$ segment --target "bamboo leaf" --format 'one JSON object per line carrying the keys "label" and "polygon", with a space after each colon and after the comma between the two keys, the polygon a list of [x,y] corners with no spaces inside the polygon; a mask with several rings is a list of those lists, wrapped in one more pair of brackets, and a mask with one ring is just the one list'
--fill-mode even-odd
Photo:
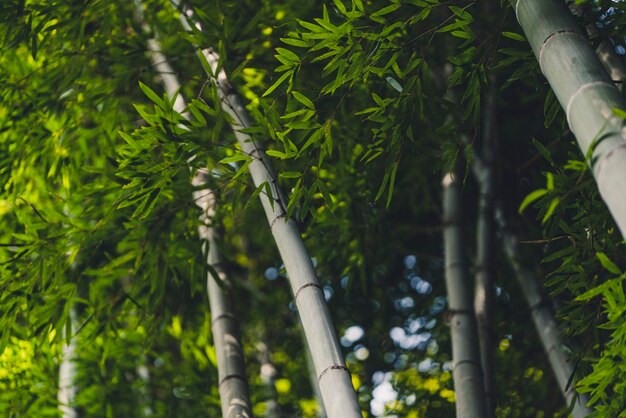
{"label": "bamboo leaf", "polygon": [[626,111],[619,108],[613,108],[612,110],[613,114],[623,119],[626,119]]}
{"label": "bamboo leaf", "polygon": [[278,47],[277,49],[276,47],[276,51],[279,55],[284,57],[291,62],[295,64],[299,63],[300,62],[300,58],[298,55],[291,51],[285,48]]}
{"label": "bamboo leaf", "polygon": [[262,97],[265,97],[270,94],[284,82],[288,77],[292,75],[292,71],[288,71],[283,74],[276,82],[263,93]]}
{"label": "bamboo leaf", "polygon": [[391,76],[387,76],[389,77],[386,77],[386,80],[393,88],[399,92],[402,92],[403,90],[402,86],[399,83],[399,82],[392,77]]}
{"label": "bamboo leaf", "polygon": [[388,195],[387,198],[386,207],[389,207],[393,193],[396,177],[399,162],[397,161],[393,163],[390,176],[389,183]]}
{"label": "bamboo leaf", "polygon": [[283,172],[279,174],[279,178],[300,178],[302,175],[302,173],[294,171],[286,171],[288,172]]}
{"label": "bamboo leaf", "polygon": [[284,159],[289,158],[289,155],[285,153],[275,150],[265,150],[266,154],[273,157],[281,159]]}
{"label": "bamboo leaf", "polygon": [[601,252],[596,252],[596,256],[600,262],[603,267],[610,272],[616,274],[622,274],[622,272],[618,266],[611,261],[605,253]]}
{"label": "bamboo leaf", "polygon": [[310,109],[315,109],[314,103],[304,95],[296,91],[291,92],[295,99]]}
{"label": "bamboo leaf", "polygon": [[542,224],[544,224],[551,217],[554,212],[560,201],[560,197],[556,197],[551,200],[545,213],[542,219]]}
{"label": "bamboo leaf", "polygon": [[301,39],[291,38],[280,38],[280,40],[284,43],[288,45],[299,47],[310,47],[311,43],[307,41]]}
{"label": "bamboo leaf", "polygon": [[526,207],[535,201],[543,196],[548,193],[548,189],[537,189],[526,196],[526,197],[522,202],[518,210],[519,213],[522,213]]}
{"label": "bamboo leaf", "polygon": [[538,150],[541,155],[553,166],[557,166],[556,165],[553,159],[549,150],[540,142],[533,137],[532,140],[533,143]]}
{"label": "bamboo leaf", "polygon": [[160,108],[162,109],[166,109],[165,102],[151,89],[146,85],[139,81],[139,85],[141,89],[148,98]]}
{"label": "bamboo leaf", "polygon": [[222,164],[227,164],[250,159],[248,155],[240,153],[238,153],[234,155],[229,157],[223,158],[223,159],[218,162]]}
{"label": "bamboo leaf", "polygon": [[269,182],[265,181],[260,184],[256,188],[247,201],[244,207],[246,209],[247,209],[251,202],[255,200],[255,198],[259,196],[260,194],[264,189],[268,183]]}
{"label": "bamboo leaf", "polygon": [[347,10],[345,6],[341,0],[333,0],[333,1],[335,5],[343,15],[347,15]]}
{"label": "bamboo leaf", "polygon": [[390,172],[386,171],[384,175],[383,179],[376,196],[374,200],[378,201],[383,194],[386,188],[387,183],[388,183]]}
{"label": "bamboo leaf", "polygon": [[505,37],[513,40],[522,42],[526,42],[526,38],[523,36],[517,33],[504,31],[502,34]]}

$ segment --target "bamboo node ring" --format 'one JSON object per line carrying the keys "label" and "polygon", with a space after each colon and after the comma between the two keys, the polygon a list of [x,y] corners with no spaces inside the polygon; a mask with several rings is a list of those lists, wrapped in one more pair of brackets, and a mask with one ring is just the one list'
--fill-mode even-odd
{"label": "bamboo node ring", "polygon": [[333,365],[328,367],[321,372],[318,377],[318,382],[321,381],[322,378],[328,371],[333,370],[344,370],[349,373],[349,371],[346,366],[340,365]]}
{"label": "bamboo node ring", "polygon": [[322,287],[317,283],[313,282],[311,282],[303,285],[297,290],[294,296],[294,298],[296,301],[299,295],[302,290],[308,287],[315,287],[322,291],[323,291]]}
{"label": "bamboo node ring", "polygon": [[238,379],[243,381],[246,382],[246,381],[245,377],[237,374],[231,374],[224,377],[219,381],[218,385],[220,388],[222,384],[226,382],[225,381],[232,379]]}
{"label": "bamboo node ring", "polygon": [[573,29],[565,29],[556,31],[551,34],[543,41],[539,50],[538,56],[538,60],[543,73],[546,74],[543,70],[543,53],[544,49],[549,42],[555,39],[560,36],[565,36],[572,35],[581,38],[586,42],[588,42],[587,38],[578,31]]}
{"label": "bamboo node ring", "polygon": [[211,319],[211,325],[213,325],[218,321],[222,319],[227,319],[236,320],[236,318],[233,314],[227,313],[223,313]]}
{"label": "bamboo node ring", "polygon": [[566,108],[566,117],[568,124],[568,126],[572,126],[570,118],[570,113],[572,105],[576,97],[581,93],[590,88],[597,87],[606,86],[610,89],[614,89],[615,87],[613,84],[606,81],[601,80],[597,80],[582,85],[577,88],[572,94],[569,99]]}

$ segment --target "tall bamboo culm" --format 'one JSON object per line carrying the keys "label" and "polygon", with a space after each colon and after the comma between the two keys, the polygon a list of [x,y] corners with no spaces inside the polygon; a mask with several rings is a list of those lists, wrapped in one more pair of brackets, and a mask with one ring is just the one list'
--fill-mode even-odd
{"label": "tall bamboo culm", "polygon": [[485,162],[485,169],[483,175],[478,180],[479,189],[477,231],[476,287],[474,306],[477,320],[481,361],[484,381],[487,411],[486,418],[495,418],[496,400],[494,311],[495,299],[495,239],[494,200],[494,164],[496,125],[496,87],[494,78],[490,76],[490,80],[485,96],[481,130],[482,141],[480,152]]}
{"label": "tall bamboo culm", "polygon": [[452,351],[454,366],[453,376],[456,395],[456,418],[483,418],[487,416],[486,400],[484,390],[476,321],[473,308],[472,288],[469,278],[465,253],[466,248],[463,240],[462,221],[461,187],[454,174],[447,174],[443,180],[443,205],[445,276],[448,299],[449,318],[451,331]]}
{"label": "tall bamboo culm", "polygon": [[[509,226],[504,213],[497,200],[494,200],[494,210],[496,227],[500,235],[505,253],[515,273],[516,278],[531,312],[531,316],[557,382],[568,407],[574,399],[576,399],[572,413],[573,418],[583,418],[588,416],[592,411],[585,406],[589,398],[583,394],[577,394],[575,390],[576,381],[571,378],[574,372],[574,365],[566,352],[562,337],[548,300],[543,291],[538,267],[528,260],[520,246],[518,237]],[[479,182],[487,175],[486,166],[479,153],[475,153],[472,163],[473,173]]]}
{"label": "tall bamboo culm", "polygon": [[[207,279],[207,289],[211,314],[211,329],[215,344],[218,368],[219,391],[223,418],[248,418],[253,416],[249,398],[249,391],[246,378],[244,357],[239,332],[239,325],[230,295],[225,291],[231,286],[223,266],[223,260],[217,244],[218,239],[216,230],[212,224],[212,219],[215,212],[215,196],[209,189],[194,191],[194,200],[202,210],[201,223],[198,229],[199,235],[208,247],[207,254],[207,262],[220,277],[216,278],[209,273]],[[173,109],[189,119],[189,115],[185,113],[186,103],[180,92],[180,84],[173,69],[165,56],[161,52],[157,39],[148,39],[149,57],[154,68],[160,76],[167,95],[171,98],[177,94]],[[195,174],[192,183],[199,188],[207,182],[206,169]],[[224,289],[217,283],[218,278],[223,285]]]}
{"label": "tall bamboo culm", "polygon": [[[59,376],[57,398],[59,406],[58,407],[62,418],[78,418],[77,410],[72,405],[77,391],[75,383],[76,367],[74,360],[76,348],[76,336],[71,336],[69,343],[64,342],[62,348],[62,361],[59,367]],[[75,318],[76,315],[73,307],[70,311],[70,318],[73,326],[76,323]],[[65,335],[63,340],[66,340]],[[64,333],[66,332],[64,328]]]}
{"label": "tall bamboo culm", "polygon": [[584,156],[590,155],[589,163],[597,183],[600,194],[608,207],[621,232],[622,236],[626,238],[626,142],[622,128],[623,120],[614,114],[613,108],[626,109],[626,101],[607,74],[591,46],[562,0],[513,0],[512,2],[519,22],[539,62],[541,69],[566,113],[568,123]]}
{"label": "tall bamboo culm", "polygon": [[[256,188],[267,183],[272,189],[272,197],[264,193],[259,194],[273,236],[286,269],[314,364],[321,395],[328,417],[333,418],[353,418],[362,417],[349,372],[345,366],[341,350],[325,299],[323,292],[295,221],[286,217],[286,201],[284,195],[277,185],[277,178],[271,168],[271,163],[265,154],[263,146],[241,130],[252,126],[252,121],[239,95],[229,81],[223,68],[219,68],[219,57],[215,51],[209,48],[199,51],[212,69],[206,73],[215,84],[223,109],[230,116],[232,129],[243,152],[252,158],[248,168]],[[192,30],[188,20],[193,20],[193,12],[185,7],[181,14],[181,22],[186,30]],[[173,1],[174,5],[180,9],[179,2]]]}
{"label": "tall bamboo culm", "polygon": [[506,254],[515,272],[516,277],[530,310],[532,318],[554,374],[567,406],[574,402],[572,413],[573,418],[583,418],[588,416],[592,411],[585,406],[589,398],[583,394],[577,394],[575,388],[575,382],[572,378],[575,367],[568,354],[552,310],[543,291],[536,268],[529,267],[528,263],[524,262],[524,257],[517,237],[508,226],[502,210],[498,207],[496,211],[496,218]]}

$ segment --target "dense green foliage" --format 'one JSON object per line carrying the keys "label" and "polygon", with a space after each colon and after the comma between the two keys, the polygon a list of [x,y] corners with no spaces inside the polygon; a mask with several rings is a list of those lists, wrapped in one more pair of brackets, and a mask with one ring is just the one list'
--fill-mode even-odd
{"label": "dense green foliage", "polygon": [[[253,187],[246,169],[249,157],[238,151],[228,120],[192,46],[215,48],[232,82],[246,100],[256,125],[247,132],[266,145],[284,190],[289,190],[288,210],[298,221],[324,287],[364,413],[414,417],[455,415],[442,259],[440,185],[441,175],[459,163],[467,167],[464,188],[468,252],[474,257],[477,188],[470,171],[474,152],[480,152],[486,87],[495,79],[498,141],[496,163],[497,199],[526,240],[529,260],[542,260],[547,286],[577,365],[575,380],[602,417],[618,416],[626,407],[624,256],[623,240],[599,197],[584,156],[578,151],[559,105],[542,75],[507,3],[427,0],[361,1],[191,1],[205,30],[185,34],[177,19],[177,11],[165,0],[145,0],[143,18],[132,1],[2,0],[0,10],[0,278],[0,414],[4,416],[58,416],[56,390],[63,335],[74,336],[77,345],[75,406],[83,416],[220,416],[216,364],[205,286],[207,268],[197,230],[200,211],[191,199],[193,170],[209,166],[213,175],[208,187],[220,196],[216,221],[223,229],[221,247],[235,284],[236,309],[240,315],[254,411],[259,416],[270,416],[277,402],[280,416],[316,416],[296,311],[282,265],[256,197],[266,189]],[[567,413],[505,256],[498,253],[496,316],[497,417],[564,417]],[[174,112],[146,55],[148,38],[158,38],[181,83],[192,121]],[[585,18],[599,23],[601,39],[610,39],[623,56],[626,4],[603,0],[594,2]]]}

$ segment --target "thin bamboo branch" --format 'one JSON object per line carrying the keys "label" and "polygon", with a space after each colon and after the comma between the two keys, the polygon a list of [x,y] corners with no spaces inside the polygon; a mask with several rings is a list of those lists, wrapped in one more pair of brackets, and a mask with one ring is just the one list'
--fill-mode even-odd
{"label": "thin bamboo branch", "polygon": [[[230,282],[226,274],[222,257],[217,245],[218,235],[211,222],[215,212],[216,199],[212,192],[205,189],[194,192],[194,200],[203,212],[198,230],[200,236],[208,247],[207,262],[217,272],[218,278],[208,272],[207,289],[211,314],[211,328],[214,339],[218,366],[219,389],[223,418],[245,418],[253,416],[248,392],[243,351],[240,339],[238,322],[231,298],[222,287],[229,289]],[[166,57],[161,52],[157,39],[148,39],[149,57],[155,70],[159,73],[166,93],[171,99],[180,91],[180,84]],[[173,109],[189,119],[189,115],[185,113],[186,104],[182,94],[177,94]],[[199,187],[207,183],[207,172],[199,170],[194,176],[192,184]]]}
{"label": "thin bamboo branch", "polygon": [[569,125],[577,140],[582,153],[587,157],[598,186],[599,192],[609,209],[623,237],[626,237],[626,141],[623,130],[623,120],[614,113],[613,108],[626,109],[626,100],[608,76],[599,59],[567,8],[564,2],[555,0],[512,0],[518,20],[528,39],[543,72],[566,113]]}
{"label": "thin bamboo branch", "polygon": [[[224,70],[219,64],[219,55],[209,48],[198,51],[209,65],[211,70],[206,73],[216,86],[223,110],[230,116],[232,129],[243,152],[252,157],[249,170],[255,186],[260,187],[267,184],[271,188],[272,196],[263,193],[259,195],[280,254],[286,269],[314,363],[318,382],[326,410],[330,418],[350,418],[362,416],[348,370],[345,366],[342,353],[321,286],[295,221],[286,216],[286,200],[278,185],[270,163],[261,144],[242,131],[252,126],[252,121],[239,95],[229,81]],[[191,30],[188,20],[193,18],[193,12],[185,7],[181,16],[181,22],[186,30]],[[175,6],[179,7],[178,1],[174,0]]]}
{"label": "thin bamboo branch", "polygon": [[495,243],[494,200],[494,174],[493,162],[496,132],[496,93],[495,80],[491,79],[485,95],[483,114],[482,133],[482,145],[480,150],[485,162],[485,169],[484,174],[479,180],[479,203],[477,227],[477,247],[476,288],[474,305],[477,321],[487,409],[487,417],[491,418],[495,416],[496,403],[495,354],[494,310],[495,298]]}
{"label": "thin bamboo branch", "polygon": [[467,266],[463,237],[461,215],[461,188],[456,176],[449,174],[444,177],[443,184],[443,202],[445,261],[445,276],[449,305],[449,318],[451,330],[452,354],[454,365],[453,377],[456,395],[456,418],[486,418],[486,403],[480,358],[476,321],[473,310],[471,286]]}

